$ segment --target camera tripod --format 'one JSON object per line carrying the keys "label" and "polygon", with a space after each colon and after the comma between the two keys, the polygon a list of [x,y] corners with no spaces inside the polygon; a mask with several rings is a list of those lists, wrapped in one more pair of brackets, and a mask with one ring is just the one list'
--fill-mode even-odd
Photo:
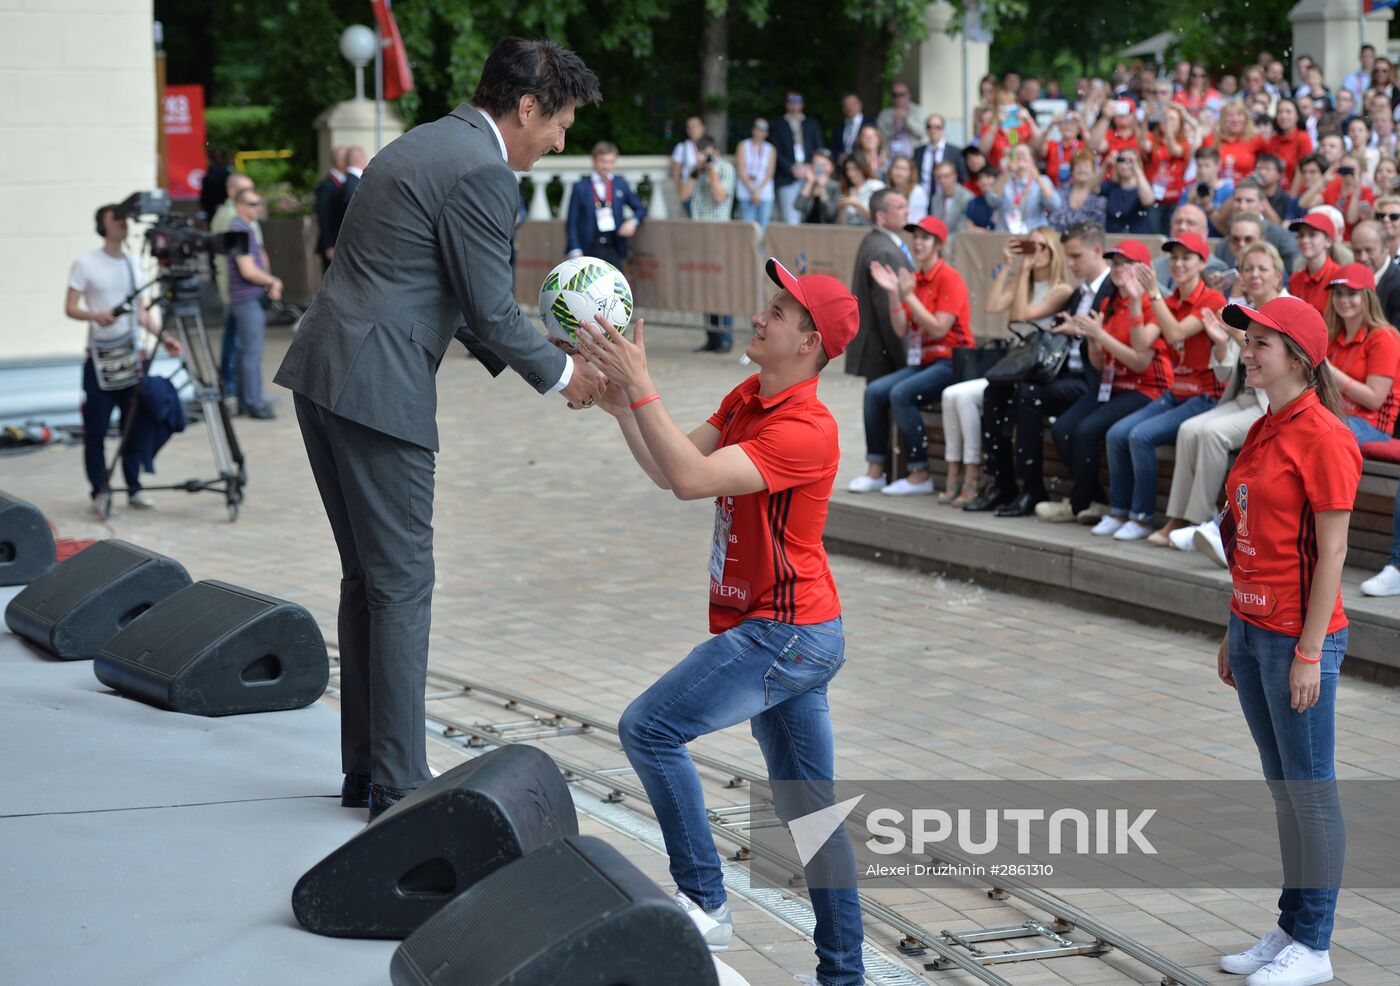
{"label": "camera tripod", "polygon": [[[224,494],[229,520],[236,522],[247,479],[246,467],[229,414],[222,399],[219,365],[211,347],[199,307],[199,283],[192,271],[164,269],[155,280],[133,291],[114,314],[122,314],[151,285],[159,282],[162,289],[158,302],[163,316],[157,346],[172,337],[181,345],[181,370],[192,387],[211,446],[217,477],[212,479],[189,479],[182,483],[142,487],[148,490],[181,490],[191,493],[207,491]],[[140,385],[157,353],[154,346],[149,356],[139,363],[140,369],[125,416],[119,445],[106,471],[103,492],[98,495],[96,505],[102,519],[110,517],[113,493],[132,490],[112,487],[111,479],[127,447],[140,403]]]}

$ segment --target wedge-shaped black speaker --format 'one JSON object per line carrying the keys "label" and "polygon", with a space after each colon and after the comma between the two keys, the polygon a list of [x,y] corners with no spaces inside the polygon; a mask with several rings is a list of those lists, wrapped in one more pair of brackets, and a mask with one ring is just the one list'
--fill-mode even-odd
{"label": "wedge-shaped black speaker", "polygon": [[199,581],[167,597],[108,641],[95,655],[94,670],[99,680],[121,693],[172,711],[208,716],[215,716],[296,709],[313,703],[324,693],[329,677],[329,661],[323,637],[312,615],[300,605],[218,581]]}
{"label": "wedge-shaped black speaker", "polygon": [[554,843],[500,869],[451,901],[399,946],[390,965],[393,986],[675,986],[718,986],[715,964],[700,933],[689,916],[654,883],[607,843],[594,837],[573,836]]}
{"label": "wedge-shaped black speaker", "polygon": [[55,546],[51,530],[42,513],[32,504],[0,492],[0,586],[26,585],[53,568],[56,561]]}
{"label": "wedge-shaped black speaker", "polygon": [[4,618],[11,631],[61,659],[88,659],[123,628],[160,601],[192,583],[184,567],[174,560],[121,540],[102,540],[87,547],[32,582],[9,602]]}
{"label": "wedge-shaped black speaker", "polygon": [[308,871],[295,886],[292,903],[296,918],[309,932],[340,937],[404,938],[456,895],[506,864],[578,830],[575,809],[565,779],[547,754],[532,747],[506,746],[466,762],[427,783],[374,820],[364,830]]}

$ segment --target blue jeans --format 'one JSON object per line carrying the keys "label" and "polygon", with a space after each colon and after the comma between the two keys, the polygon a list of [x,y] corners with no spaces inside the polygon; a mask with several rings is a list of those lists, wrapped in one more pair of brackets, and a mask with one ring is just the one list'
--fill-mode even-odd
{"label": "blue jeans", "polygon": [[707,343],[712,346],[724,348],[732,346],[732,328],[733,320],[731,315],[712,314],[706,314],[707,332]]}
{"label": "blue jeans", "polygon": [[887,464],[889,457],[890,416],[892,412],[908,457],[908,468],[912,471],[928,469],[927,432],[920,409],[931,406],[939,401],[943,392],[953,381],[954,372],[951,360],[940,360],[922,367],[905,367],[870,381],[864,393],[864,419],[867,444],[867,462]]}
{"label": "blue jeans", "polygon": [[1151,402],[1147,396],[1136,390],[1114,390],[1107,402],[1097,400],[1097,389],[1091,389],[1057,417],[1051,429],[1053,439],[1063,463],[1070,469],[1072,482],[1069,500],[1071,508],[1077,513],[1104,499],[1099,479],[1102,443],[1108,431],[1117,422]]}
{"label": "blue jeans", "polygon": [[227,305],[225,310],[221,343],[220,377],[224,397],[237,396],[238,337],[232,305]]}
{"label": "blue jeans", "polygon": [[[93,360],[89,358],[84,362],[83,377],[84,400],[82,410],[84,441],[84,464],[93,497],[108,489],[105,455],[105,441],[114,408],[119,410],[121,424],[124,432],[136,389],[132,387],[114,391],[103,391],[98,385]],[[122,472],[129,492],[140,491],[140,460],[137,452],[129,446],[121,454]]]}
{"label": "blue jeans", "polygon": [[774,204],[772,200],[765,202],[755,202],[739,200],[738,205],[739,214],[738,218],[742,221],[751,221],[756,223],[759,227],[761,237],[765,234],[766,228],[770,221],[774,208]]}
{"label": "blue jeans", "polygon": [[1115,517],[1129,516],[1140,523],[1150,523],[1155,516],[1158,467],[1156,448],[1175,442],[1181,423],[1216,406],[1216,399],[1207,395],[1198,395],[1182,400],[1169,391],[1147,405],[1116,422],[1107,433],[1110,479],[1110,506]]}
{"label": "blue jeans", "polygon": [[[679,890],[710,911],[726,901],[719,857],[709,828],[699,776],[685,745],[698,737],[748,720],[763,753],[771,780],[830,780],[834,773],[834,749],[826,687],[844,663],[844,636],[840,617],[827,623],[798,626],[755,617],[703,643],[629,705],[618,724],[622,745],[652,804],[665,839],[672,876]],[[837,886],[839,881],[810,870],[826,860],[844,861],[853,874],[854,856],[843,827],[809,865],[810,894],[816,917],[815,936],[819,982],[836,986],[859,986],[863,981],[862,945],[863,933],[858,894],[853,881],[846,889],[817,889]]]}
{"label": "blue jeans", "polygon": [[[1348,638],[1347,627],[1325,637],[1321,657],[1321,682],[1318,703],[1300,714],[1291,708],[1289,676],[1298,639],[1259,627],[1231,614],[1229,622],[1229,662],[1243,713],[1259,752],[1264,775],[1269,782],[1298,781],[1335,782],[1334,746],[1336,688]],[[1302,944],[1319,951],[1329,949],[1340,880],[1298,882],[1332,883],[1328,886],[1289,886],[1288,874],[1302,861],[1340,877],[1345,854],[1346,834],[1335,784],[1289,786],[1271,782],[1286,882],[1278,902],[1280,928]]]}
{"label": "blue jeans", "polygon": [[[1392,437],[1362,418],[1355,416],[1348,416],[1345,421],[1356,437],[1359,445],[1370,442],[1387,441]],[[1392,541],[1388,563],[1400,568],[1400,488],[1398,486],[1393,506]]]}
{"label": "blue jeans", "polygon": [[237,389],[239,409],[244,414],[265,409],[262,393],[261,363],[266,325],[266,315],[260,298],[232,303],[231,309],[238,341],[237,376]]}

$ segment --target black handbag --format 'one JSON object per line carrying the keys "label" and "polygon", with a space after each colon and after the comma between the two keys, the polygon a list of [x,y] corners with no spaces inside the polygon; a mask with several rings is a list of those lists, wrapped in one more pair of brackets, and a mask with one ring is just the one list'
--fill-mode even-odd
{"label": "black handbag", "polygon": [[988,371],[1005,357],[1009,350],[1009,340],[993,340],[980,346],[970,347],[955,347],[952,351],[952,361],[955,383],[984,377]]}
{"label": "black handbag", "polygon": [[[1009,328],[1020,340],[1019,344],[1010,349],[1006,356],[989,369],[984,376],[993,384],[1036,383],[1048,383],[1058,375],[1067,359],[1072,341],[1068,336],[1047,331],[1029,322],[1011,323]],[[1017,324],[1029,326],[1032,331],[1023,333],[1016,328]]]}

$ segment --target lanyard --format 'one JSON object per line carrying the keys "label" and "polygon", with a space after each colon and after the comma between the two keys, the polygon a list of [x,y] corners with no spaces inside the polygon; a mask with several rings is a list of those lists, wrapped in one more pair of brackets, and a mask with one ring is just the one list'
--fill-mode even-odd
{"label": "lanyard", "polygon": [[1018,195],[1016,187],[1018,183],[1016,178],[1012,177],[1010,180],[1012,191],[1013,205],[1018,211],[1032,184],[1032,181],[1027,181],[1025,185],[1021,188]]}
{"label": "lanyard", "polygon": [[600,207],[604,205],[612,206],[613,197],[613,185],[611,177],[604,182],[605,192],[605,196],[600,196],[598,192],[598,182],[594,181],[592,184],[595,201],[595,206]]}
{"label": "lanyard", "polygon": [[755,181],[763,177],[764,167],[767,160],[767,152],[766,147],[756,144],[752,139],[746,142],[746,158],[748,162],[747,170],[750,178]]}

